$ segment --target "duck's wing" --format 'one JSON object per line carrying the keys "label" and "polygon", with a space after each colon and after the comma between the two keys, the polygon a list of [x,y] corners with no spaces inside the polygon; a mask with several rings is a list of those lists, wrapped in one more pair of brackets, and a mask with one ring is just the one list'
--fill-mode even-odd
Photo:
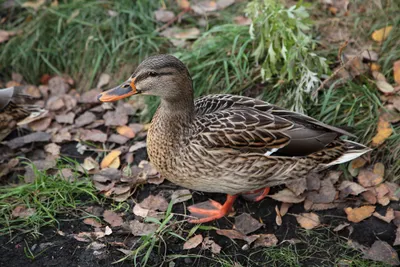
{"label": "duck's wing", "polygon": [[195,103],[196,112],[195,127],[195,133],[191,141],[208,149],[230,148],[244,152],[259,152],[267,155],[294,156],[304,156],[318,151],[323,149],[334,140],[342,135],[352,135],[344,130],[339,128],[327,125],[310,117],[294,112],[289,111],[260,100],[247,97],[228,95],[212,95],[198,99]]}

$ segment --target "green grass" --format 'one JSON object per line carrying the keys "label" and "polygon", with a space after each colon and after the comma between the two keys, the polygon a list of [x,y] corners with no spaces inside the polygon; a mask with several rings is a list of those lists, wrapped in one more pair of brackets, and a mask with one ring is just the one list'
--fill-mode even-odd
{"label": "green grass", "polygon": [[[35,176],[33,183],[23,183],[13,186],[4,186],[0,187],[0,235],[18,231],[39,233],[39,229],[44,226],[58,224],[56,216],[66,212],[76,211],[79,207],[88,202],[93,202],[98,200],[95,194],[95,190],[87,176],[80,178],[81,174],[75,173],[76,181],[71,182],[64,179],[59,172],[51,176],[44,171],[39,171],[34,165],[29,163],[33,169]],[[25,218],[12,216],[12,212],[18,206],[34,209],[33,215]],[[71,161],[58,161],[57,168],[68,168],[73,169],[77,166]]]}

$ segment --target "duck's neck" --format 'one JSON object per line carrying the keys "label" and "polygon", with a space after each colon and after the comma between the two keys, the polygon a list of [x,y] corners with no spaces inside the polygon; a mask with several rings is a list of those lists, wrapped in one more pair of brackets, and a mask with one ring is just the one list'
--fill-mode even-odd
{"label": "duck's neck", "polygon": [[193,96],[188,96],[182,95],[182,97],[171,100],[167,99],[162,99],[157,114],[161,118],[158,118],[166,123],[173,125],[178,124],[182,125],[191,124],[194,118],[194,114],[195,112]]}

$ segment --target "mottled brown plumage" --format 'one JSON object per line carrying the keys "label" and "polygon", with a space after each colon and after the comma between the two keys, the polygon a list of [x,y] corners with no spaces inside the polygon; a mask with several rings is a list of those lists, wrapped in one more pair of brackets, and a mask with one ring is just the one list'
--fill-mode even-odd
{"label": "mottled brown plumage", "polygon": [[25,100],[29,98],[29,96],[22,93],[22,87],[12,87],[4,89],[0,89],[0,142],[19,125],[24,124],[30,122],[32,118],[36,117],[44,113],[45,111],[40,109],[39,107],[27,104]]}
{"label": "mottled brown plumage", "polygon": [[[160,55],[146,59],[137,69],[130,79],[119,87],[110,90],[99,96],[100,100],[109,101],[124,88],[128,90],[129,84],[132,92],[160,96],[161,103],[152,121],[147,140],[148,152],[151,161],[165,178],[181,186],[200,191],[225,193],[232,196],[272,186],[289,183],[304,178],[311,170],[317,170],[353,159],[370,150],[364,146],[354,142],[341,140],[339,136],[351,134],[342,129],[327,125],[310,117],[283,109],[260,100],[247,97],[223,94],[206,96],[194,101],[192,83],[189,73],[181,61],[170,55]],[[227,211],[229,207],[213,202],[209,204],[216,209]],[[203,220],[195,220],[195,222],[202,222],[221,217],[221,212]],[[196,207],[192,209],[200,214],[205,211]]]}

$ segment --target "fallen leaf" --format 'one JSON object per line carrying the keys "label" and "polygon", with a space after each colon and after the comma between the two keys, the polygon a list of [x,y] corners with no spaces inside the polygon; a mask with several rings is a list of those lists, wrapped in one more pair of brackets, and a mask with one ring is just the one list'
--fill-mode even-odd
{"label": "fallen leaf", "polygon": [[390,200],[395,201],[399,201],[400,197],[400,189],[398,184],[390,182],[385,182],[385,184],[387,187],[389,191],[388,197],[389,195]]}
{"label": "fallen leaf", "polygon": [[217,8],[218,10],[222,10],[230,6],[235,3],[235,0],[219,0],[215,3],[217,4]]}
{"label": "fallen leaf", "polygon": [[91,123],[96,120],[96,116],[91,112],[87,111],[81,115],[76,119],[75,120],[75,126],[79,128],[86,125]]}
{"label": "fallen leaf", "polygon": [[44,150],[48,153],[54,156],[59,156],[60,154],[60,149],[62,148],[54,143],[50,143],[50,144],[45,145]]}
{"label": "fallen leaf", "polygon": [[296,196],[291,190],[287,189],[284,189],[273,195],[268,195],[268,197],[281,202],[290,203],[299,203],[303,201],[304,201],[305,197],[303,196]]}
{"label": "fallen leaf", "polygon": [[95,242],[90,243],[88,247],[87,248],[87,249],[91,249],[95,251],[101,250],[102,249],[106,247],[106,244],[94,241]]}
{"label": "fallen leaf", "polygon": [[47,117],[40,119],[29,123],[28,125],[32,130],[37,132],[40,131],[44,131],[48,129],[51,123],[52,119],[53,118]]}
{"label": "fallen leaf", "polygon": [[259,236],[259,235],[246,236],[246,235],[242,233],[237,230],[231,229],[218,229],[216,232],[217,234],[225,236],[231,239],[238,239],[246,241],[249,245],[255,241]]}
{"label": "fallen leaf", "polygon": [[332,230],[335,232],[337,232],[342,230],[351,224],[347,223],[343,223],[339,225]]}
{"label": "fallen leaf", "polygon": [[355,208],[354,209],[350,207],[345,208],[344,210],[347,215],[347,219],[352,222],[358,223],[365,219],[370,217],[373,213],[375,210],[375,206],[361,206],[363,207]]}
{"label": "fallen leaf", "polygon": [[103,214],[104,221],[105,221],[111,225],[113,227],[117,227],[122,225],[123,221],[122,216],[118,214],[115,212],[111,210],[105,210]]}
{"label": "fallen leaf", "polygon": [[280,213],[282,217],[288,212],[288,210],[292,205],[292,203],[287,203],[283,202],[281,205],[280,209]]}
{"label": "fallen leaf", "polygon": [[374,174],[378,175],[383,178],[384,176],[385,170],[385,166],[381,163],[379,162],[375,164],[373,169],[373,173],[376,173]]}
{"label": "fallen leaf", "polygon": [[378,59],[378,53],[372,50],[364,50],[361,55],[366,61],[377,61]]}
{"label": "fallen leaf", "polygon": [[314,203],[331,203],[335,198],[336,194],[336,190],[330,180],[326,179],[325,179],[321,181],[321,185],[319,190],[317,191],[319,192],[314,191],[308,192],[307,195],[307,199],[308,199]]}
{"label": "fallen leaf", "polygon": [[58,123],[60,123],[73,124],[75,116],[76,115],[72,112],[67,112],[69,113],[58,115],[56,115],[55,118]]}
{"label": "fallen leaf", "polygon": [[371,36],[374,41],[379,42],[383,42],[389,35],[393,27],[391,26],[387,26],[385,27],[374,31]]}
{"label": "fallen leaf", "polygon": [[53,77],[49,80],[48,85],[49,90],[53,96],[62,96],[66,94],[70,88],[69,84],[65,81],[63,77],[59,76],[54,76],[56,77]]}
{"label": "fallen leaf", "polygon": [[190,2],[187,0],[176,0],[176,1],[178,5],[181,9],[186,9],[190,7]]}
{"label": "fallen leaf", "polygon": [[390,94],[394,92],[395,91],[394,87],[387,82],[385,81],[376,81],[376,85],[379,90],[383,93],[386,94]]}
{"label": "fallen leaf", "polygon": [[111,76],[109,74],[103,73],[102,73],[99,78],[99,80],[96,87],[100,89],[105,86],[108,85],[111,79]]}
{"label": "fallen leaf", "polygon": [[278,240],[274,234],[260,234],[258,238],[254,241],[254,248],[261,247],[271,247],[277,245],[278,241]]}
{"label": "fallen leaf", "polygon": [[31,8],[35,10],[36,11],[44,4],[46,3],[46,0],[38,0],[36,1],[28,1],[24,2],[21,6],[27,8]]}
{"label": "fallen leaf", "polygon": [[80,129],[79,133],[80,135],[80,139],[84,141],[88,141],[99,142],[103,143],[107,141],[107,134],[106,134],[99,130],[95,129],[88,130],[86,129]]}
{"label": "fallen leaf", "polygon": [[85,224],[98,228],[102,227],[102,224],[99,222],[94,218],[85,218],[83,221]]}
{"label": "fallen leaf", "polygon": [[99,101],[97,97],[102,91],[101,90],[96,88],[97,89],[92,89],[82,94],[80,98],[79,97],[79,102],[82,103],[89,103],[93,104],[95,103],[99,103]]}
{"label": "fallen leaf", "polygon": [[126,137],[118,134],[111,134],[107,141],[109,142],[116,143],[122,145],[129,141],[129,138]]}
{"label": "fallen leaf", "polygon": [[127,124],[128,120],[128,116],[127,114],[122,112],[118,112],[118,108],[116,111],[107,111],[103,116],[104,121],[106,126],[122,126]]}
{"label": "fallen leaf", "polygon": [[375,241],[371,247],[371,248],[367,250],[366,255],[365,253],[364,258],[382,262],[393,266],[397,266],[400,265],[400,260],[399,260],[397,252],[387,243],[383,241]]}
{"label": "fallen leaf", "polygon": [[338,189],[343,192],[344,196],[346,196],[350,194],[353,195],[357,196],[358,195],[361,193],[366,191],[366,189],[357,183],[345,180],[340,185]]}
{"label": "fallen leaf", "polygon": [[191,7],[194,12],[200,15],[204,15],[208,12],[212,12],[217,10],[217,4],[215,1],[203,0],[204,1],[197,2]]}
{"label": "fallen leaf", "polygon": [[117,150],[112,150],[110,153],[105,156],[101,162],[100,167],[103,169],[109,167],[116,158],[118,158],[121,153],[121,151]]}
{"label": "fallen leaf", "polygon": [[395,82],[399,85],[400,85],[400,60],[398,60],[393,63],[393,74]]}
{"label": "fallen leaf", "polygon": [[309,230],[314,228],[320,225],[320,221],[318,215],[314,213],[302,213],[298,215],[295,215],[297,221],[300,225],[302,227],[305,229]]}
{"label": "fallen leaf", "polygon": [[367,169],[362,169],[359,174],[357,178],[359,183],[360,184],[365,188],[375,186],[383,182],[383,177],[380,176]]}
{"label": "fallen leaf", "polygon": [[246,235],[255,231],[261,228],[264,224],[260,223],[258,220],[254,219],[251,215],[246,213],[242,213],[241,215],[235,217],[235,223],[234,225],[235,229],[241,232]]}
{"label": "fallen leaf", "polygon": [[120,166],[120,159],[121,158],[117,157],[109,164],[108,168],[118,169]]}
{"label": "fallen leaf", "polygon": [[388,223],[389,223],[395,218],[394,214],[394,210],[392,208],[388,208],[386,212],[385,216],[382,215],[377,212],[374,212],[373,215],[374,216]]}
{"label": "fallen leaf", "polygon": [[124,125],[125,126],[120,126],[116,128],[116,129],[118,133],[119,134],[126,137],[130,139],[135,137],[135,133],[132,129],[132,128],[129,127]]}
{"label": "fallen leaf", "polygon": [[202,243],[202,249],[209,249],[214,254],[219,254],[221,250],[221,247],[216,243],[208,237],[205,237]]}
{"label": "fallen leaf", "polygon": [[252,21],[250,18],[243,16],[236,16],[234,19],[235,24],[240,25],[245,25],[243,26],[251,25]]}
{"label": "fallen leaf", "polygon": [[381,66],[379,64],[375,63],[371,63],[370,65],[370,69],[373,73],[375,71],[379,71],[381,70]]}
{"label": "fallen leaf", "polygon": [[134,236],[145,236],[155,232],[158,228],[158,226],[157,224],[149,223],[143,223],[137,220],[132,220],[134,221],[130,221],[129,226],[131,231]]}
{"label": "fallen leaf", "polygon": [[160,195],[150,195],[142,201],[139,205],[143,208],[150,209],[148,210],[153,210],[166,211],[168,207],[168,203],[165,198]]}
{"label": "fallen leaf", "polygon": [[376,194],[374,189],[370,189],[362,193],[363,198],[370,204],[375,205],[377,202]]}
{"label": "fallen leaf", "polygon": [[276,224],[279,226],[283,225],[282,224],[282,217],[279,210],[277,204],[275,207],[276,214],[276,218],[275,221],[276,219]]}
{"label": "fallen leaf", "polygon": [[[12,31],[10,31],[0,30],[0,43],[2,43],[8,41],[10,37],[14,36],[15,34],[16,36],[16,33]],[[7,86],[5,87],[9,87],[11,86]]]}
{"label": "fallen leaf", "polygon": [[133,208],[133,213],[137,216],[144,218],[146,218],[147,217],[149,213],[149,209],[143,208],[138,204],[136,204]]}
{"label": "fallen leaf", "polygon": [[156,20],[162,22],[166,23],[167,22],[171,21],[173,18],[174,20],[175,14],[171,11],[163,9],[160,9],[156,11],[155,10],[154,15]]}
{"label": "fallen leaf", "polygon": [[192,195],[189,190],[185,189],[181,189],[173,192],[171,196],[171,200],[174,204],[174,205],[178,203],[184,202],[190,200],[192,197]]}
{"label": "fallen leaf", "polygon": [[138,141],[140,142],[137,142],[129,148],[129,152],[133,152],[146,147],[146,142],[142,141]]}
{"label": "fallen leaf", "polygon": [[112,229],[108,226],[106,226],[104,232],[106,236],[107,234],[107,236],[112,234]]}
{"label": "fallen leaf", "polygon": [[33,132],[33,133],[20,137],[15,138],[9,141],[5,142],[6,145],[12,149],[15,149],[24,146],[24,145],[33,143],[38,142],[47,142],[50,140],[51,136],[50,134],[43,132]]}
{"label": "fallen leaf", "polygon": [[35,214],[36,210],[33,208],[28,208],[24,206],[19,205],[14,208],[12,212],[12,217],[15,218],[26,218],[30,217]]}
{"label": "fallen leaf", "polygon": [[90,157],[86,157],[88,158],[85,158],[83,164],[80,165],[87,171],[95,170],[99,169],[99,163],[97,161]]}
{"label": "fallen leaf", "polygon": [[184,243],[183,248],[185,250],[187,250],[195,248],[203,242],[203,238],[201,234],[199,234],[189,239]]}

